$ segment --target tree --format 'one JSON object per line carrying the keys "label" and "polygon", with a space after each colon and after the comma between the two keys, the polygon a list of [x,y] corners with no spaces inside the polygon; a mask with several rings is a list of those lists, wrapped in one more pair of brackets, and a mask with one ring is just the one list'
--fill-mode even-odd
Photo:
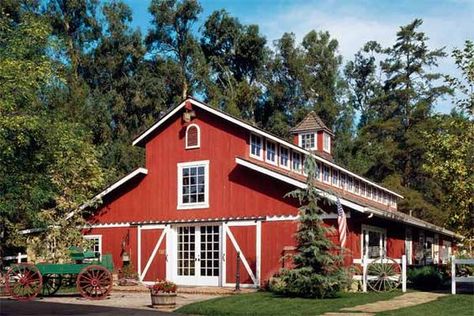
{"label": "tree", "polygon": [[452,55],[455,61],[457,67],[461,72],[461,78],[456,78],[452,76],[445,76],[446,80],[452,89],[453,89],[461,95],[455,102],[455,105],[459,110],[467,112],[472,117],[474,117],[474,42],[466,39],[465,46],[462,50],[457,48],[453,50]]}
{"label": "tree", "polygon": [[[0,95],[0,184],[0,213],[4,229],[0,251],[24,245],[24,235],[17,234],[21,229],[32,228],[44,228],[48,231],[60,223],[57,216],[50,216],[47,214],[65,214],[74,210],[102,186],[102,173],[97,161],[98,155],[82,125],[64,120],[62,114],[52,111],[44,104],[44,92],[52,86],[63,84],[60,67],[47,53],[51,38],[51,29],[45,19],[30,11],[20,8],[14,20],[5,15],[0,18]],[[78,227],[72,225],[71,229],[61,230],[58,237],[63,244],[74,241],[68,234],[77,235]],[[79,211],[78,218],[83,215]]]}
{"label": "tree", "polygon": [[200,4],[194,0],[153,0],[150,6],[149,10],[153,18],[152,23],[152,27],[146,38],[146,42],[150,53],[156,58],[160,57],[165,60],[170,60],[176,63],[178,72],[171,75],[179,78],[181,84],[179,96],[182,100],[198,89],[199,82],[199,74],[202,70],[203,60],[202,52],[193,33],[193,26],[202,10]]}
{"label": "tree", "polygon": [[317,167],[314,157],[307,157],[305,160],[305,169],[307,173],[306,189],[298,189],[291,192],[286,196],[297,198],[302,205],[299,209],[299,226],[296,234],[297,244],[297,252],[292,259],[295,266],[293,269],[283,269],[275,280],[272,281],[271,289],[278,293],[290,296],[313,297],[321,298],[334,297],[345,285],[347,281],[347,276],[342,266],[342,258],[332,253],[335,249],[333,243],[328,239],[327,234],[332,230],[325,226],[320,216],[323,212],[319,205],[321,202],[320,194],[314,184],[316,180],[315,172]]}
{"label": "tree", "polygon": [[234,115],[251,121],[255,120],[255,110],[261,94],[258,80],[261,75],[266,56],[265,38],[259,34],[259,29],[257,25],[242,25],[237,18],[231,16],[224,10],[214,12],[209,16],[204,24],[201,40],[201,46],[209,68],[208,77],[205,81],[207,99],[210,104],[218,107]]}
{"label": "tree", "polygon": [[[439,191],[435,182],[422,168],[426,153],[426,144],[419,135],[436,129],[436,122],[432,120],[434,102],[451,91],[448,86],[439,81],[441,74],[430,70],[437,66],[438,59],[446,56],[442,49],[429,49],[427,44],[428,36],[418,30],[422,24],[421,20],[417,19],[407,25],[401,27],[397,34],[397,39],[394,45],[388,48],[382,49],[376,43],[368,43],[364,49],[370,54],[381,54],[376,57],[381,59],[379,67],[375,71],[372,57],[356,56],[356,61],[349,65],[346,72],[353,87],[352,99],[358,107],[364,106],[365,115],[363,125],[359,131],[352,154],[354,158],[350,164],[351,168],[404,194],[407,198],[399,204],[399,209],[406,212],[411,211],[416,215],[439,224],[444,223],[441,209],[435,206],[439,201]],[[380,75],[374,76],[379,71]]]}

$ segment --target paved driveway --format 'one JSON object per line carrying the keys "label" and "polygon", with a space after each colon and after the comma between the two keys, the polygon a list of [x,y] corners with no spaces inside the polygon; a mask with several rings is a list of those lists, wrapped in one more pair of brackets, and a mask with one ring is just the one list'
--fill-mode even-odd
{"label": "paved driveway", "polygon": [[[13,315],[17,316],[30,315],[112,315],[116,316],[123,315],[170,315],[170,311],[166,312],[161,312],[150,307],[150,298],[148,293],[126,293],[114,292],[109,298],[99,301],[86,300],[76,295],[70,295],[56,296],[45,298],[38,298],[34,301],[20,302],[4,297],[0,299],[0,316]],[[215,295],[185,294],[178,294],[177,302],[179,306],[216,297]]]}

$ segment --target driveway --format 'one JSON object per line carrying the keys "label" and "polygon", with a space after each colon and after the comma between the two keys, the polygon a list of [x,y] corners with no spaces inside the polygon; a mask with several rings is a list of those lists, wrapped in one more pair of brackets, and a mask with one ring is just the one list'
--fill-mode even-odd
{"label": "driveway", "polygon": [[[121,315],[170,315],[171,310],[161,311],[151,308],[150,303],[150,298],[148,293],[123,293],[117,292],[112,294],[107,299],[99,301],[86,300],[76,295],[62,295],[44,298],[38,298],[34,301],[20,302],[4,297],[0,298],[0,316],[13,315],[17,316],[28,315],[112,315],[116,316]],[[218,297],[214,295],[192,294],[178,294],[177,303],[177,307],[194,302]]]}

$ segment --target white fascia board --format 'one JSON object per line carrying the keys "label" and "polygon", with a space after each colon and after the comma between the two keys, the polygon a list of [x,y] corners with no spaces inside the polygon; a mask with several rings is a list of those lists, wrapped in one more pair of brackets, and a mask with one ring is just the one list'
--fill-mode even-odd
{"label": "white fascia board", "polygon": [[[295,186],[301,189],[305,189],[308,185],[306,183],[287,176],[281,174],[260,166],[247,161],[240,158],[236,157],[235,162],[238,164],[261,173]],[[365,208],[362,206],[347,200],[343,198],[340,198],[341,204],[363,213],[365,212]],[[338,201],[337,200],[337,196],[319,189],[317,189],[318,193],[323,197],[334,202]]]}
{"label": "white fascia board", "polygon": [[[346,173],[351,176],[360,180],[366,182],[375,187],[403,199],[404,197],[397,193],[383,187],[364,178],[341,167],[300,147],[293,144],[273,135],[269,134],[262,130],[230,116],[205,104],[200,102],[193,99],[188,99],[192,104],[197,106],[209,112],[227,120],[248,130],[254,133],[258,134],[267,138],[290,148],[306,155],[310,155],[316,159],[330,166]],[[183,102],[178,108],[184,106]],[[160,123],[159,121],[155,126]]]}
{"label": "white fascia board", "polygon": [[[89,202],[94,202],[108,194],[121,186],[136,176],[140,174],[148,174],[148,170],[146,168],[140,167],[135,170],[126,176],[122,178],[92,198],[88,203],[84,203],[84,204],[80,206],[78,210],[81,211],[88,207],[90,205]],[[66,220],[70,219],[74,214],[77,211],[72,211],[67,215]]]}
{"label": "white fascia board", "polygon": [[143,133],[136,138],[131,145],[135,146],[138,144],[150,134],[157,128],[162,125],[162,124],[176,113],[182,108],[183,108],[187,100],[185,100],[174,109],[159,120],[153,125]]}

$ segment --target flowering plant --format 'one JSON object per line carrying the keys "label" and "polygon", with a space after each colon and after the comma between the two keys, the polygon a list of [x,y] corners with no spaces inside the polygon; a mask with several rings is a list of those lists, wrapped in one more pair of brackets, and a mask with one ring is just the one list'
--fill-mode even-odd
{"label": "flowering plant", "polygon": [[177,289],[177,287],[175,283],[169,281],[157,279],[157,281],[151,286],[149,286],[150,291],[152,295],[156,295],[160,293],[176,293]]}

